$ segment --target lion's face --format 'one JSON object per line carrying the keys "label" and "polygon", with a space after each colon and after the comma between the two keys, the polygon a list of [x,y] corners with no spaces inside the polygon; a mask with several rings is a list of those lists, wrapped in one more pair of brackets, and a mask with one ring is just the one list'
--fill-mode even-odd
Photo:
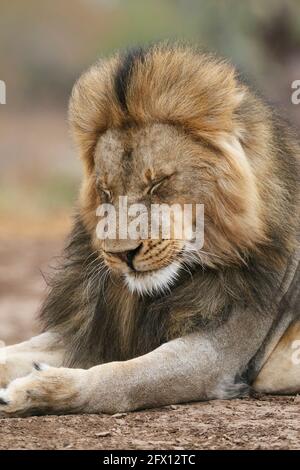
{"label": "lion's face", "polygon": [[[238,238],[240,229],[237,222],[246,215],[247,204],[243,208],[241,195],[243,178],[234,171],[230,173],[230,164],[222,158],[221,151],[204,141],[195,140],[181,129],[171,125],[157,123],[146,126],[107,130],[99,139],[95,149],[95,162],[93,172],[86,178],[82,194],[83,205],[86,209],[86,220],[93,237],[94,248],[98,251],[109,269],[123,276],[130,290],[142,293],[164,290],[172,284],[182,269],[187,269],[196,263],[214,266],[233,255],[234,250],[230,244],[230,231],[224,232],[227,228],[218,221],[224,219],[226,224],[233,225],[231,229]],[[99,218],[95,215],[100,204],[111,204],[115,209],[118,218],[120,213],[120,196],[126,196],[128,205],[141,204],[150,212],[151,205],[158,204],[177,205],[182,208],[187,204],[194,205],[203,203],[205,212],[205,240],[203,248],[196,250],[188,237],[175,237],[177,220],[171,211],[170,238],[151,238],[151,221],[149,220],[147,239],[140,236],[136,239],[122,238],[117,228],[115,239],[100,237],[97,230]],[[226,219],[231,214],[220,213],[221,204],[226,204],[226,192],[227,186],[231,193],[232,200],[228,202],[232,217],[230,221]],[[193,211],[193,222],[196,215]]]}
{"label": "lion's face", "polygon": [[[109,268],[124,277],[130,289],[142,292],[164,289],[185,269],[190,270],[195,264],[212,267],[243,262],[251,251],[258,249],[267,240],[268,216],[266,200],[271,196],[267,178],[272,164],[267,158],[259,158],[260,154],[268,155],[269,149],[263,145],[263,140],[255,138],[258,129],[244,118],[245,109],[249,104],[253,118],[263,112],[258,102],[254,104],[246,88],[237,80],[233,69],[226,63],[181,47],[170,48],[158,45],[138,54],[124,58],[121,54],[97,63],[82,76],[74,88],[70,104],[70,116],[72,129],[84,166],[84,177],[80,201],[81,220],[92,236],[94,247]],[[126,196],[128,205],[141,204],[148,210],[151,204],[186,205],[202,204],[204,208],[204,245],[196,250],[185,233],[180,237],[176,232],[177,221],[175,215],[171,222],[171,237],[155,238],[148,234],[136,238],[119,236],[114,239],[103,240],[95,235],[99,220],[95,212],[102,203],[113,204],[118,215],[120,211],[120,196]]]}
{"label": "lion's face", "polygon": [[[128,205],[141,204],[150,212],[151,204],[166,204],[170,206],[178,203],[182,208],[185,203],[192,203],[201,200],[201,190],[192,182],[196,180],[199,169],[188,166],[185,162],[193,153],[193,146],[184,134],[171,125],[155,124],[144,128],[134,127],[122,130],[109,130],[99,139],[95,154],[95,163],[94,178],[97,204],[109,203],[113,204],[118,215],[120,209],[119,196],[127,197]],[[123,275],[130,289],[141,292],[163,289],[169,285],[175,279],[183,261],[183,254],[186,247],[184,239],[174,238],[174,216],[171,220],[170,238],[164,239],[161,235],[156,239],[151,238],[151,221],[149,216],[148,230],[149,228],[149,237],[133,240],[129,238],[112,240],[108,239],[103,240],[95,239],[94,244],[100,250],[105,262],[110,269]]]}

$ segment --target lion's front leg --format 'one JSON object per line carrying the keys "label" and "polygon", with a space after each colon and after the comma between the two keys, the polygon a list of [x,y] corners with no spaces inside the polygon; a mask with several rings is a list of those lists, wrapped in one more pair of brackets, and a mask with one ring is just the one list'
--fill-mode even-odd
{"label": "lion's front leg", "polygon": [[[240,396],[245,393],[245,386],[236,379],[243,371],[261,343],[269,326],[270,319],[262,316],[240,316],[237,311],[221,326],[212,333],[208,332],[197,333],[168,342],[148,354],[123,362],[115,362],[99,365],[87,370],[77,369],[39,367],[26,377],[13,381],[8,388],[0,391],[0,414],[7,416],[21,415],[31,413],[72,413],[76,412],[87,413],[113,413],[191,401],[218,398],[230,398],[234,396]],[[257,328],[258,323],[261,328]]]}
{"label": "lion's front leg", "polygon": [[[216,353],[205,343],[200,355],[199,338],[194,335],[189,337],[172,341],[145,355],[125,362],[113,362],[97,366],[87,370],[50,367],[42,364],[36,364],[31,373],[25,377],[12,381],[6,389],[0,390],[0,416],[22,416],[30,414],[53,413],[72,413],[76,412],[91,413],[112,413],[181,402],[207,398],[211,397],[209,390],[215,388],[219,369],[216,363]],[[213,363],[215,367],[210,369],[206,366]]]}

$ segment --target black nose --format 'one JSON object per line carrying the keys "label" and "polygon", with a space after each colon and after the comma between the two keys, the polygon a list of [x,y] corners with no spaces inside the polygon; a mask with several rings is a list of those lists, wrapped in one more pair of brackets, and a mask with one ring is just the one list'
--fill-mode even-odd
{"label": "black nose", "polygon": [[124,262],[133,270],[135,270],[134,266],[133,265],[133,261],[135,256],[139,251],[141,247],[142,244],[136,248],[132,250],[129,250],[120,252],[116,252],[112,253],[115,257],[116,256]]}

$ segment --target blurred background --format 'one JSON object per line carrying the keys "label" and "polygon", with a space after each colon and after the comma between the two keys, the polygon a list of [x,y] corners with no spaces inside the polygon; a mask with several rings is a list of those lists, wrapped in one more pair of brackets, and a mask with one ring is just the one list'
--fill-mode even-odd
{"label": "blurred background", "polygon": [[119,48],[165,39],[183,39],[199,45],[205,50],[214,51],[230,59],[254,87],[262,92],[270,102],[281,108],[282,112],[297,127],[300,123],[300,107],[291,103],[291,83],[300,78],[300,0],[186,0],[43,0],[0,0],[0,79],[7,83],[7,105],[0,105],[0,339],[9,343],[29,336],[35,329],[33,319],[46,288],[41,272],[61,247],[63,238],[70,225],[70,218],[80,179],[80,166],[68,134],[67,117],[68,98],[75,80],[97,57],[109,54]]}

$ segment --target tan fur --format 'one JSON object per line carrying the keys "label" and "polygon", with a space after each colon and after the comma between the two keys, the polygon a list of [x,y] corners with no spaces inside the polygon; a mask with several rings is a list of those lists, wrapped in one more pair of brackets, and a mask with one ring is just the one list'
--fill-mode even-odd
{"label": "tan fur", "polygon": [[282,394],[295,393],[299,392],[300,368],[300,321],[297,321],[288,329],[279,342],[260,372],[253,385],[254,389],[259,392],[266,393],[280,393]]}
{"label": "tan fur", "polygon": [[[95,209],[99,201],[95,188],[94,173],[95,155],[102,152],[106,161],[112,165],[111,152],[118,148],[120,152],[133,144],[145,154],[147,149],[157,145],[160,140],[157,136],[164,135],[164,141],[170,142],[161,158],[166,172],[171,161],[185,147],[187,155],[194,155],[188,164],[202,168],[202,178],[206,183],[208,199],[201,193],[203,202],[206,206],[207,251],[213,252],[224,261],[237,259],[240,252],[255,248],[267,241],[268,236],[266,224],[271,209],[275,209],[280,199],[274,196],[285,191],[276,176],[268,178],[272,162],[272,133],[269,120],[269,111],[238,82],[233,68],[225,62],[208,55],[199,54],[189,49],[178,47],[175,51],[158,45],[145,59],[143,63],[139,62],[133,67],[127,101],[128,113],[121,109],[112,86],[112,76],[116,71],[121,60],[119,55],[108,61],[100,62],[81,77],[74,89],[70,105],[70,119],[73,132],[86,168],[81,195],[82,214],[89,231],[95,227]],[[244,106],[250,106],[246,122],[240,111]],[[144,166],[143,171],[154,172],[154,168]],[[254,105],[260,118],[251,114]],[[112,175],[114,170],[108,166],[107,173]],[[180,199],[180,193],[174,193],[174,199]],[[177,162],[181,167],[185,165],[185,160]],[[118,186],[115,193],[120,193],[122,188]],[[128,123],[135,127],[124,127]],[[251,135],[246,127],[254,131]],[[201,140],[193,143],[192,138]],[[279,260],[272,256],[274,262]],[[189,184],[188,176],[185,184]]]}
{"label": "tan fur", "polygon": [[[144,162],[134,162],[137,168],[133,170],[137,177],[143,172],[154,171],[153,167],[157,162],[147,161],[147,147],[157,151],[156,159],[160,161],[160,171],[167,173],[171,171],[181,174],[181,179],[178,183],[178,191],[171,181],[169,185],[173,190],[171,194],[167,194],[168,202],[181,204],[202,202],[205,206],[206,235],[204,251],[214,253],[214,258],[206,261],[210,265],[219,264],[239,258],[239,252],[258,247],[267,240],[266,229],[260,208],[261,203],[254,175],[241,148],[237,150],[232,143],[220,139],[219,147],[214,150],[204,144],[190,140],[181,130],[165,124],[154,124],[141,129],[135,129],[115,131],[113,136],[105,134],[99,139],[99,143],[95,152],[96,160],[101,154],[101,163],[102,179],[105,173],[111,175],[110,187],[115,197],[114,202],[117,206],[117,196],[125,194],[125,190],[120,176],[112,180],[112,175],[119,174],[113,167],[113,155],[116,155],[115,149],[119,147],[125,133],[133,148],[134,158],[138,159],[142,152]],[[95,176],[93,173],[84,179],[80,200],[83,218],[88,229],[94,234],[97,222],[96,211],[101,199],[95,188]],[[184,197],[181,188],[189,188],[190,180],[190,173],[186,169],[186,175],[182,170],[186,164],[192,167],[202,181],[202,185],[189,192]],[[142,199],[145,190],[132,187],[132,181],[129,195],[129,202],[135,202]],[[162,144],[159,140],[154,144],[155,136],[165,135]],[[239,162],[236,157],[240,151],[241,157]],[[95,248],[100,244],[95,238]],[[152,202],[159,202],[155,197]],[[108,139],[111,145],[105,144]],[[173,164],[169,165],[172,158]],[[149,242],[145,241],[145,247]]]}

